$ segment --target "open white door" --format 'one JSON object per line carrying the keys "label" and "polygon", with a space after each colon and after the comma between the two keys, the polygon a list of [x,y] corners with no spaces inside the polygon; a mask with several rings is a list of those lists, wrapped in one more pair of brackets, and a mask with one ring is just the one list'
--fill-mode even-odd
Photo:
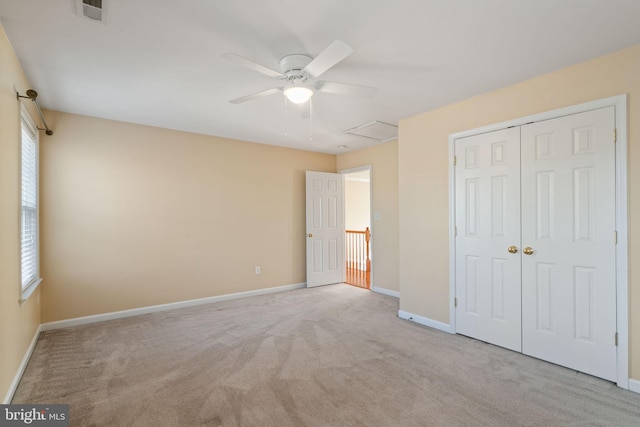
{"label": "open white door", "polygon": [[307,241],[307,286],[310,287],[343,282],[344,270],[344,219],[343,196],[343,176],[339,174],[310,171],[306,171],[306,219]]}

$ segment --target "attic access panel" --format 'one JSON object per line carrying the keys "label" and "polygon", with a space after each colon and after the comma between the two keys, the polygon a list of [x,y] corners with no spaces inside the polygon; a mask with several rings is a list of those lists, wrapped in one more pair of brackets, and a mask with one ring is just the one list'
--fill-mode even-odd
{"label": "attic access panel", "polygon": [[363,137],[376,140],[383,142],[387,142],[396,139],[398,135],[398,127],[394,125],[379,121],[374,121],[346,130],[344,133]]}

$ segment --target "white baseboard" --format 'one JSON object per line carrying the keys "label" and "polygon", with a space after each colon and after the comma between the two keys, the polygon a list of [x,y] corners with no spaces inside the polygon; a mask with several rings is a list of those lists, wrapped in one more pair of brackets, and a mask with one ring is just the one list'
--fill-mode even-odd
{"label": "white baseboard", "polygon": [[398,310],[398,316],[402,319],[407,320],[426,326],[443,331],[449,333],[454,334],[455,332],[451,326],[452,325],[447,324],[431,319],[421,316],[410,313],[402,310]]}
{"label": "white baseboard", "polygon": [[41,330],[44,331],[69,327],[134,316],[156,312],[164,311],[212,303],[280,292],[302,288],[306,287],[306,283],[298,283],[296,284],[288,285],[222,295],[197,299],[144,307],[133,309],[88,316],[81,317],[45,323],[41,325]]}
{"label": "white baseboard", "polygon": [[13,397],[24,372],[37,343],[39,335],[41,330],[41,326],[38,327],[25,354],[11,383],[2,403],[5,404],[10,404]]}
{"label": "white baseboard", "polygon": [[629,379],[629,390],[636,393],[640,393],[640,381],[632,379]]}
{"label": "white baseboard", "polygon": [[400,293],[397,291],[395,291],[383,288],[377,287],[373,287],[372,290],[374,292],[397,298],[400,298]]}

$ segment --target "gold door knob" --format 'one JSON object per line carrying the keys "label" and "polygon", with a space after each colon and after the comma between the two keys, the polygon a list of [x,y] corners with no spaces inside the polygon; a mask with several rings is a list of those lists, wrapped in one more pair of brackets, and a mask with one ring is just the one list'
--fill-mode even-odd
{"label": "gold door knob", "polygon": [[518,248],[517,247],[512,245],[508,248],[508,252],[514,254],[518,252]]}
{"label": "gold door knob", "polygon": [[523,249],[523,253],[527,255],[531,255],[535,252],[534,251],[531,247],[527,247]]}
{"label": "gold door knob", "polygon": [[308,233],[308,237],[311,238],[313,237],[313,234],[312,233]]}

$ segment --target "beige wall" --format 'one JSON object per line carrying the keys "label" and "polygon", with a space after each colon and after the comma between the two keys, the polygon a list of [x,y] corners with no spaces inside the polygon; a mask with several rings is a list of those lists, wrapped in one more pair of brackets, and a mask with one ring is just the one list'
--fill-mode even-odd
{"label": "beige wall", "polygon": [[371,165],[372,206],[374,214],[374,220],[372,226],[372,276],[373,286],[398,292],[398,158],[398,145],[396,141],[376,145],[364,149],[341,154],[337,156],[337,170],[344,170]]}
{"label": "beige wall", "polygon": [[345,206],[345,229],[350,230],[358,230],[363,231],[370,226],[371,217],[370,206],[370,182],[356,181],[345,178],[344,188]]}
{"label": "beige wall", "polygon": [[399,143],[400,265],[401,309],[418,315],[449,324],[448,227],[448,135],[454,133],[537,113],[621,94],[629,94],[628,121],[629,125],[629,198],[630,340],[630,372],[632,378],[640,379],[640,257],[640,168],[632,166],[640,162],[640,54],[640,45],[619,52],[472,98],[401,121]]}
{"label": "beige wall", "polygon": [[[40,322],[39,289],[28,300],[20,306],[20,224],[20,116],[21,107],[16,98],[16,90],[23,94],[30,88],[11,46],[0,25],[0,399],[4,399]],[[30,100],[25,102],[35,120],[38,116]]]}
{"label": "beige wall", "polygon": [[[41,147],[42,255],[42,321],[46,322],[133,308],[305,282],[305,170],[336,172],[336,156],[168,130],[63,113],[47,111],[47,121],[56,134],[45,140]],[[253,269],[261,265],[262,275],[256,276]]]}

